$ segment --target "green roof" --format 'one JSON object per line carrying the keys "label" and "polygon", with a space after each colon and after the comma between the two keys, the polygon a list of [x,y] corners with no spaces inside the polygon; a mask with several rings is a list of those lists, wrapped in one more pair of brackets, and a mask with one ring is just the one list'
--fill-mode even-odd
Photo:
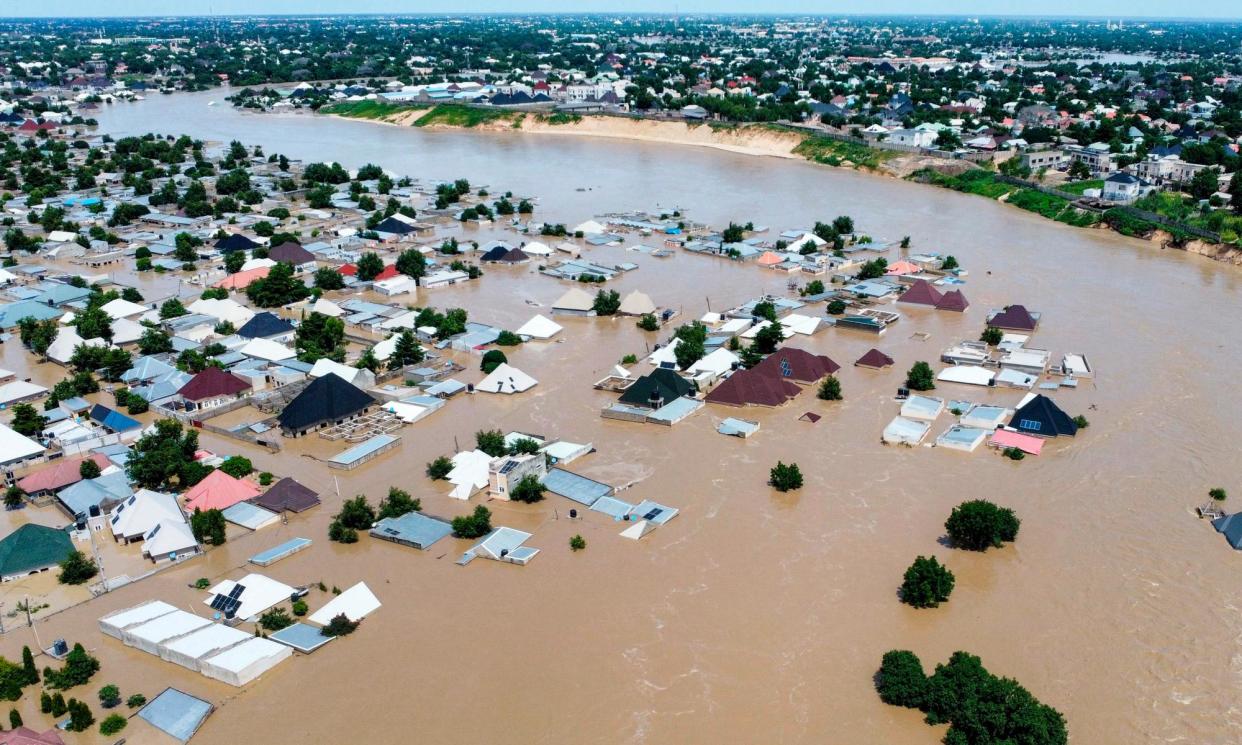
{"label": "green roof", "polygon": [[35,524],[25,524],[0,541],[0,576],[10,576],[23,574],[59,564],[74,549],[71,539],[65,531]]}

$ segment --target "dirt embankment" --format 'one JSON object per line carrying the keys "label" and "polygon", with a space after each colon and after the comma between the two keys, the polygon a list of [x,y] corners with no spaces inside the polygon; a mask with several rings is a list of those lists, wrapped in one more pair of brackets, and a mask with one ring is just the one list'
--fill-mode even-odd
{"label": "dirt embankment", "polygon": [[1242,248],[1233,245],[1211,243],[1201,240],[1193,240],[1179,244],[1167,231],[1158,230],[1153,232],[1145,239],[1164,248],[1171,248],[1206,257],[1218,261],[1242,267]]}

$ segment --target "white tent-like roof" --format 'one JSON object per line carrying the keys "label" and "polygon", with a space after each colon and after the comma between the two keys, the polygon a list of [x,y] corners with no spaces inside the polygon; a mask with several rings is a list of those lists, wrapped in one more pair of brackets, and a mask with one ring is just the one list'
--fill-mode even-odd
{"label": "white tent-like roof", "polygon": [[117,639],[122,639],[124,630],[146,623],[154,619],[176,611],[176,607],[163,601],[155,600],[112,613],[99,619],[100,630],[107,635]]}
{"label": "white tent-like roof", "polygon": [[[764,328],[771,325],[772,322],[768,320],[763,320],[752,326],[740,335],[745,339],[752,339]],[[784,324],[782,319],[781,326],[782,338],[787,339],[791,338],[796,333],[791,327]]]}
{"label": "white tent-like roof", "polygon": [[159,656],[164,660],[198,672],[202,659],[216,654],[254,637],[245,631],[220,624],[212,624],[195,632],[159,645]]}
{"label": "white tent-like roof", "polygon": [[799,334],[807,335],[811,335],[821,328],[821,319],[810,316],[796,313],[792,313],[780,319],[782,326],[789,331]]}
{"label": "white tent-like roof", "polygon": [[575,287],[565,292],[559,299],[552,304],[552,309],[559,309],[577,311],[591,311],[594,305],[594,298],[582,289]]}
{"label": "white tent-like roof", "polygon": [[562,331],[563,327],[550,319],[538,313],[514,332],[520,336],[526,336],[535,339],[549,339]]}
{"label": "white tent-like roof", "polygon": [[147,327],[129,318],[122,318],[114,320],[111,324],[112,336],[112,343],[118,346],[136,342],[141,339],[147,330]]}
{"label": "white tent-like roof", "polygon": [[379,361],[386,361],[391,357],[395,350],[399,335],[394,335],[375,344],[372,348],[372,352]]}
{"label": "white tent-like roof", "polygon": [[506,363],[502,363],[476,386],[476,390],[491,393],[513,394],[523,392],[537,385],[538,381],[520,370]]}
{"label": "white tent-like roof", "polygon": [[276,265],[277,262],[269,258],[259,258],[257,259],[250,259],[243,263],[242,268],[238,271],[249,271],[254,269],[269,268]]}
{"label": "white tent-like roof", "polygon": [[606,232],[606,227],[602,224],[593,220],[589,220],[574,226],[571,232],[576,233],[582,232],[584,235],[599,234]]}
{"label": "white tent-like roof", "polygon": [[489,479],[489,466],[493,458],[488,454],[478,449],[456,453],[451,459],[453,468],[445,479],[454,485],[448,496],[458,499],[466,500],[478,490],[487,486]]}
{"label": "white tent-like roof", "polygon": [[956,365],[947,368],[939,373],[937,377],[938,381],[973,385],[986,386],[990,384],[995,376],[995,373],[982,367],[969,365]]}
{"label": "white tent-like roof", "polygon": [[259,338],[254,338],[241,347],[238,351],[247,356],[270,361],[277,361],[290,359],[296,356],[296,351],[284,345],[269,339]]}
{"label": "white tent-like roof", "polygon": [[252,637],[247,640],[201,661],[200,670],[203,675],[236,686],[242,686],[256,679],[268,670],[292,656],[293,652],[292,648],[264,638]]}
{"label": "white tent-like roof", "polygon": [[369,387],[374,385],[374,374],[363,368],[357,368],[333,361],[327,358],[319,358],[308,373],[310,378],[318,378],[329,374],[333,374],[358,387]]}
{"label": "white tent-like roof", "polygon": [[242,602],[234,615],[241,620],[251,620],[270,608],[291,598],[292,594],[296,592],[295,588],[257,573],[251,573],[239,580],[224,580],[208,590],[208,597],[202,602],[210,607],[217,595],[231,596],[239,585],[243,588],[234,597]]}
{"label": "white tent-like roof", "polygon": [[706,374],[710,376],[718,376],[731,369],[740,359],[736,354],[722,347],[715,350],[691,365],[686,371],[692,376],[696,376],[700,374]]}
{"label": "white tent-like roof", "polygon": [[147,534],[157,523],[168,520],[183,520],[183,515],[175,495],[141,489],[112,510],[109,521],[114,537],[130,539]]}
{"label": "white tent-like roof", "polygon": [[663,366],[665,364],[676,364],[675,349],[680,342],[679,338],[674,337],[669,343],[651,353],[646,359],[647,362],[657,367]]}
{"label": "white tent-like roof", "polygon": [[142,551],[145,555],[152,557],[160,557],[191,550],[198,546],[190,527],[183,519],[165,519],[155,524],[144,536]]}
{"label": "white tent-like roof", "polygon": [[317,299],[310,310],[331,317],[338,317],[345,315],[345,311],[332,301],[323,298]]}
{"label": "white tent-like roof", "polygon": [[648,295],[636,290],[625,296],[620,305],[619,312],[624,315],[636,315],[653,314],[656,310],[656,306]]}
{"label": "white tent-like roof", "polygon": [[382,606],[381,603],[364,582],[359,582],[335,597],[307,618],[312,623],[322,626],[328,624],[335,616],[343,614],[352,621],[359,621]]}
{"label": "white tent-like roof", "polygon": [[552,254],[552,249],[542,242],[536,241],[532,241],[522,245],[521,250],[531,256],[546,256]]}
{"label": "white tent-like roof", "polygon": [[121,298],[116,298],[101,306],[101,309],[113,320],[130,317],[143,314],[149,310],[147,307]]}
{"label": "white tent-like roof", "polygon": [[222,299],[200,299],[185,307],[189,312],[207,315],[215,318],[219,321],[227,321],[239,328],[253,318],[255,312],[233,300],[228,298]]}
{"label": "white tent-like roof", "polygon": [[83,339],[76,331],[75,327],[68,326],[61,328],[57,336],[47,350],[47,358],[62,364],[67,364],[72,357],[76,348],[81,345],[96,347],[108,347],[108,342],[101,338]]}
{"label": "white tent-like roof", "polygon": [[125,644],[158,656],[158,645],[198,630],[211,624],[209,620],[183,610],[177,609],[165,615],[159,616],[147,622],[124,629],[122,633],[122,640]]}

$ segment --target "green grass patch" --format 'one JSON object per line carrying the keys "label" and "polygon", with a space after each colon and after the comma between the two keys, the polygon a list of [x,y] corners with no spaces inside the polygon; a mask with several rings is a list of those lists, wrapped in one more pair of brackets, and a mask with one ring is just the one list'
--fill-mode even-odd
{"label": "green grass patch", "polygon": [[335,103],[323,106],[319,112],[354,118],[374,120],[382,120],[393,115],[408,111],[426,109],[428,105],[405,103],[393,103],[374,100],[363,100],[361,101]]}
{"label": "green grass patch", "polygon": [[880,164],[899,155],[894,151],[880,150],[859,144],[811,134],[792,150],[795,154],[817,163],[838,166],[847,161],[852,163],[857,167],[877,168]]}
{"label": "green grass patch", "polygon": [[1066,192],[1081,195],[1088,189],[1098,189],[1102,190],[1104,183],[1103,179],[1093,179],[1063,184],[1056,188]]}
{"label": "green grass patch", "polygon": [[944,174],[933,169],[922,169],[911,175],[910,179],[996,200],[1004,196],[1008,204],[1040,215],[1046,218],[1077,227],[1088,227],[1098,222],[1100,218],[1095,214],[1075,208],[1067,199],[1032,189],[1001,182],[991,171],[980,169],[971,169],[957,175]]}
{"label": "green grass patch", "polygon": [[561,125],[574,124],[582,121],[582,115],[565,112],[557,112],[550,114],[538,114],[538,121],[545,124],[554,125]]}
{"label": "green grass patch", "polygon": [[496,121],[510,121],[517,117],[520,113],[507,110],[476,107],[457,104],[441,104],[436,106],[415,121],[413,126],[422,127],[436,125],[469,128]]}

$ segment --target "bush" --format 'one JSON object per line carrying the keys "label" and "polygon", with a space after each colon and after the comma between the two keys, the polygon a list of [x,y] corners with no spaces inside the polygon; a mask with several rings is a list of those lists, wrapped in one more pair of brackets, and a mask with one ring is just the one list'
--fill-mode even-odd
{"label": "bush", "polygon": [[1002,452],[1003,456],[1015,461],[1022,461],[1025,457],[1025,453],[1020,449],[1016,447],[1006,447]]}
{"label": "bush", "polygon": [[504,435],[498,430],[481,430],[476,432],[476,448],[493,457],[499,457],[505,455],[507,451]]}
{"label": "bush", "polygon": [[346,544],[358,543],[358,535],[356,530],[345,526],[338,520],[335,520],[330,523],[328,536],[330,541]]}
{"label": "bush", "polygon": [[321,635],[331,637],[349,635],[356,630],[360,622],[356,621],[352,621],[343,613],[341,613],[331,619],[328,624],[321,629]]}
{"label": "bush", "polygon": [[580,535],[576,535],[570,538],[569,544],[571,551],[575,552],[583,550],[586,548],[587,544],[586,540]]}
{"label": "bush", "polygon": [[493,349],[486,351],[482,357],[480,368],[485,374],[489,374],[502,364],[507,363],[507,358],[502,351]]}
{"label": "bush", "polygon": [[79,732],[85,732],[95,721],[94,717],[89,708],[86,704],[75,699],[70,699],[67,705],[67,709],[70,716],[70,721],[66,728],[70,731]]}
{"label": "bush", "polygon": [[541,501],[544,497],[545,488],[538,478],[532,475],[525,475],[511,491],[510,494],[510,500],[526,503],[535,503]]}
{"label": "bush", "polygon": [[643,314],[636,324],[638,328],[644,331],[657,331],[659,328],[659,323],[657,318],[652,314]]}
{"label": "bush", "polygon": [[85,480],[98,478],[101,474],[101,470],[98,464],[93,460],[88,459],[81,462],[79,469],[79,477]]}
{"label": "bush", "polygon": [[913,652],[902,650],[893,650],[884,654],[881,666],[876,676],[876,687],[882,701],[888,704],[912,708],[921,708],[927,688],[927,679],[919,659]]}
{"label": "bush", "polygon": [[306,615],[309,609],[307,603],[302,599],[295,600],[292,605],[292,611],[294,616],[301,617]]}
{"label": "bush", "polygon": [[284,608],[279,606],[270,609],[259,616],[259,625],[264,629],[268,631],[278,631],[292,625],[295,621]]}
{"label": "bush", "polygon": [[965,502],[954,508],[944,526],[954,546],[968,550],[984,551],[991,547],[1001,547],[1003,543],[1015,540],[1020,526],[1020,521],[1011,509],[1000,507],[986,500],[975,500]]}
{"label": "bush", "polygon": [[11,728],[16,729],[23,726],[23,721],[20,713],[14,708],[9,711],[9,719]]}
{"label": "bush", "polygon": [[426,474],[428,478],[435,480],[442,480],[446,478],[453,469],[453,465],[451,459],[445,456],[440,456],[426,465]]}
{"label": "bush", "polygon": [[1078,429],[1084,429],[1089,427],[1089,422],[1085,416],[1080,414],[1074,417],[1073,421]]}
{"label": "bush", "polygon": [[268,486],[273,483],[274,478],[273,474],[267,471],[260,473],[259,478],[259,484],[262,486]]}
{"label": "bush", "polygon": [[935,389],[934,375],[930,366],[927,362],[919,361],[912,366],[908,372],[906,382],[906,387],[916,391],[928,391]]}
{"label": "bush", "polygon": [[987,326],[980,336],[980,341],[981,341],[991,346],[995,346],[999,344],[1003,336],[1001,329],[991,326]]}
{"label": "bush", "polygon": [[1227,493],[1225,489],[1218,487],[1209,490],[1209,495],[1212,500],[1219,501],[1225,501],[1227,498]]}
{"label": "bush", "polygon": [[233,455],[224,460],[220,466],[220,470],[235,478],[242,478],[250,474],[254,469],[250,460],[242,456]]}
{"label": "bush", "polygon": [[803,483],[803,477],[797,464],[793,463],[787,465],[779,461],[770,471],[769,485],[781,492],[802,488]]}
{"label": "bush", "polygon": [[109,736],[114,735],[126,728],[128,722],[127,718],[120,714],[114,713],[103,720],[100,725],[99,730],[102,735]]}
{"label": "bush", "polygon": [[88,559],[82,552],[75,549],[69,553],[59,566],[61,571],[58,577],[59,582],[63,584],[76,585],[84,584],[98,574],[98,568],[92,559]]}
{"label": "bush", "polygon": [[473,513],[469,515],[454,517],[451,524],[454,536],[467,539],[481,538],[491,532],[490,511],[484,505],[477,505]]}
{"label": "bush", "polygon": [[847,305],[845,301],[838,299],[834,299],[827,304],[827,312],[832,315],[840,315],[844,314],[847,308]]}
{"label": "bush", "polygon": [[839,379],[832,375],[828,375],[822,382],[817,393],[817,397],[822,400],[833,401],[839,401],[843,398]]}
{"label": "bush", "polygon": [[121,696],[119,687],[114,684],[108,684],[101,688],[98,693],[101,706],[106,709],[114,708],[121,703]]}
{"label": "bush", "polygon": [[133,694],[127,698],[126,705],[131,709],[140,707],[146,703],[147,700],[144,694]]}
{"label": "bush", "polygon": [[500,332],[495,343],[501,346],[515,346],[522,343],[521,337],[511,331],[505,330]]}
{"label": "bush", "polygon": [[56,690],[66,690],[87,683],[94,674],[99,670],[100,664],[98,660],[87,653],[81,643],[76,643],[65,659],[65,665],[59,670],[54,670],[49,667],[43,670],[44,687]]}
{"label": "bush", "polygon": [[905,573],[901,589],[901,597],[902,601],[916,608],[933,608],[948,600],[956,582],[953,573],[938,562],[935,557],[918,556]]}

